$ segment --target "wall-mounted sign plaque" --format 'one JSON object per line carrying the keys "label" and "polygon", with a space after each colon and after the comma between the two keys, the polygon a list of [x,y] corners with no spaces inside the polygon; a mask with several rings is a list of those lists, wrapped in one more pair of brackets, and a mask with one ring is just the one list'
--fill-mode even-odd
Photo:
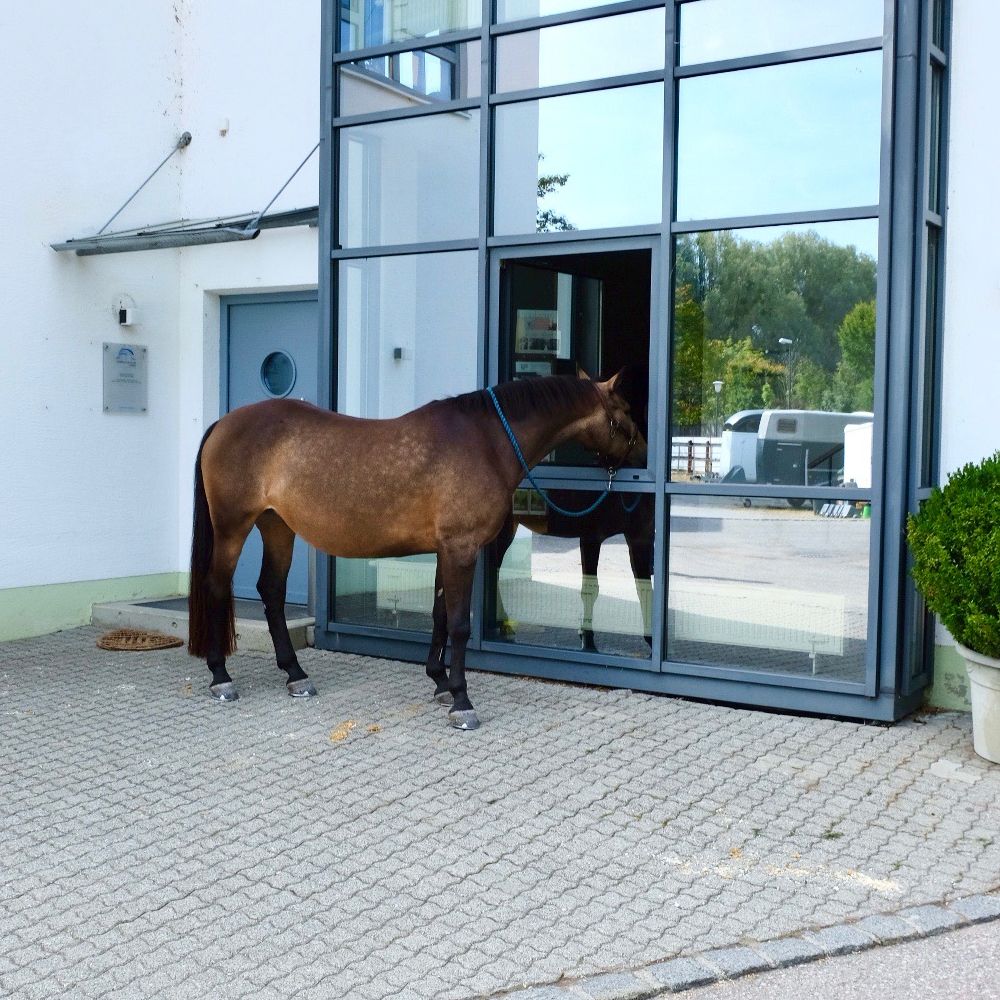
{"label": "wall-mounted sign plaque", "polygon": [[103,408],[105,412],[119,412],[142,413],[147,412],[147,347],[120,343],[103,343]]}

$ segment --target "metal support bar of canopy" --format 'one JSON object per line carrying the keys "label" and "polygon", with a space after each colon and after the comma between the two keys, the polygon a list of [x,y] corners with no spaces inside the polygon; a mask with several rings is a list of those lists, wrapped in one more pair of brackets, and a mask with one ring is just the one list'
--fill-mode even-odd
{"label": "metal support bar of canopy", "polygon": [[250,240],[256,238],[261,230],[305,225],[316,226],[318,217],[318,206],[261,216],[249,214],[238,217],[196,223],[180,221],[147,228],[74,239],[50,245],[57,251],[72,251],[81,256],[143,250],[160,249]]}
{"label": "metal support bar of canopy", "polygon": [[94,236],[72,239],[50,245],[57,252],[72,251],[81,256],[133,251],[172,248],[251,240],[256,238],[262,229],[307,225],[316,226],[318,221],[318,206],[271,214],[265,214],[318,149],[318,142],[290,175],[262,210],[238,216],[222,216],[207,220],[182,220],[110,233],[103,232],[173,155],[190,144],[192,135],[185,131],[168,155]]}

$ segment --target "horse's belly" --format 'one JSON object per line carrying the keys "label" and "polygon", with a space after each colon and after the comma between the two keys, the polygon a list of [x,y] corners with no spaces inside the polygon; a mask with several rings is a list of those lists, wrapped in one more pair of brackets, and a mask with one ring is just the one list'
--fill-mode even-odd
{"label": "horse's belly", "polygon": [[380,517],[362,516],[359,511],[356,517],[333,517],[310,524],[308,519],[298,524],[289,521],[289,527],[311,545],[329,555],[350,558],[374,558],[411,555],[436,551],[436,539],[426,526],[413,526],[400,519],[390,522]]}

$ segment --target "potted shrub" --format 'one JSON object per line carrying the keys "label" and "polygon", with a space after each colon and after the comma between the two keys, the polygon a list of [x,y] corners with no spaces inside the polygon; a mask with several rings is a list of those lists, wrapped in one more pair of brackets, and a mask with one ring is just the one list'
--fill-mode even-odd
{"label": "potted shrub", "polygon": [[980,756],[1000,764],[1000,451],[978,463],[971,463],[952,474],[943,488],[936,488],[917,514],[908,519],[908,539],[913,561],[912,576],[929,609],[934,612],[955,639],[969,674],[973,721],[974,748]]}

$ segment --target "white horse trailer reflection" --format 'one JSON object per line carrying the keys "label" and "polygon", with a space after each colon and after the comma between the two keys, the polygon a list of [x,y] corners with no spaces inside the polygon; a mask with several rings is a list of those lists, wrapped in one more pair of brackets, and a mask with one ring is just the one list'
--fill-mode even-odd
{"label": "white horse trailer reflection", "polygon": [[[833,486],[845,483],[845,428],[854,425],[871,425],[874,415],[869,412],[846,413],[811,410],[764,410],[741,410],[726,419],[722,433],[719,474],[723,481],[796,486]],[[868,455],[851,454],[851,468],[871,467],[871,434],[859,436],[851,435],[853,441],[868,449]]]}

